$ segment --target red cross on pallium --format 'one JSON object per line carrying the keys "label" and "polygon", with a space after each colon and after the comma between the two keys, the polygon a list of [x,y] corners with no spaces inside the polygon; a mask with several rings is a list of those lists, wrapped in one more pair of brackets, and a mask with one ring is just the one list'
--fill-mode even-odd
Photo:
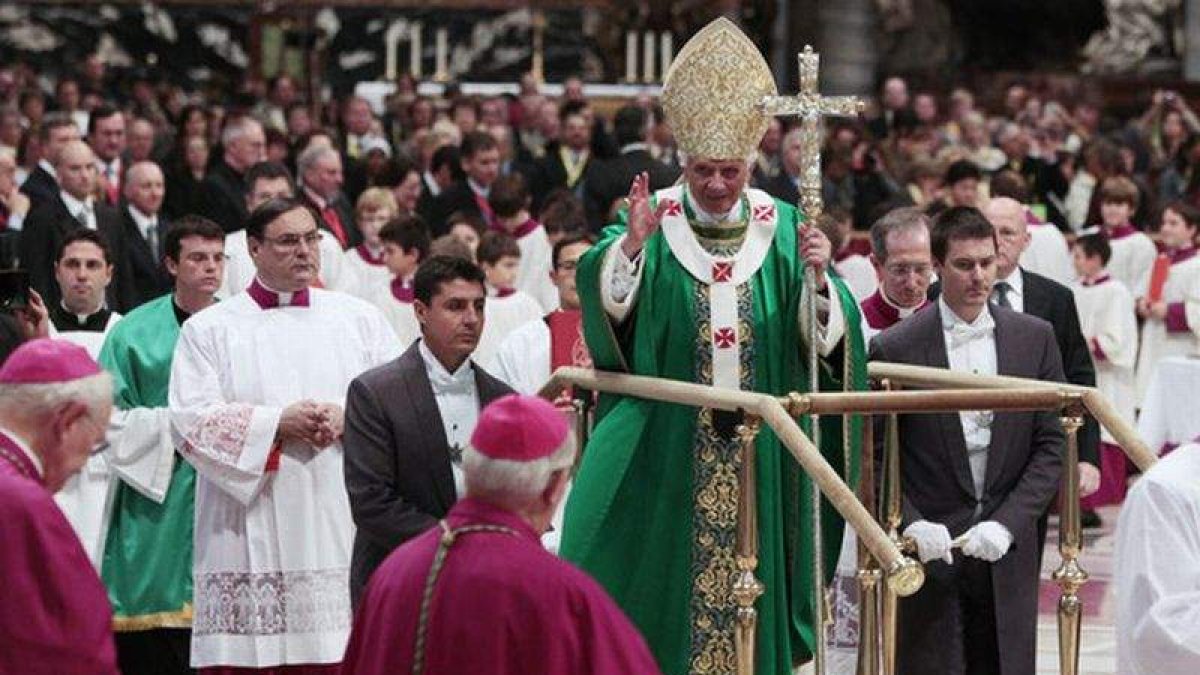
{"label": "red cross on pallium", "polygon": [[753,219],[761,221],[766,220],[773,220],[775,216],[775,208],[774,204],[768,204],[766,205],[762,205],[754,206],[752,210]]}
{"label": "red cross on pallium", "polygon": [[725,349],[733,347],[736,341],[736,333],[733,327],[718,328],[714,331],[713,338],[716,347],[720,349]]}
{"label": "red cross on pallium", "polygon": [[727,282],[732,279],[733,271],[733,262],[713,262],[712,275],[714,282]]}
{"label": "red cross on pallium", "polygon": [[672,199],[663,199],[660,203],[663,210],[663,215],[668,216],[679,216],[682,212],[682,206],[679,201]]}

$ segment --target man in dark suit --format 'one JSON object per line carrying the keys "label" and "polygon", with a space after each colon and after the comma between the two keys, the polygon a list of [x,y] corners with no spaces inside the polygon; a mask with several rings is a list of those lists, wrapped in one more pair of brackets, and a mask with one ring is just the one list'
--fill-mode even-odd
{"label": "man in dark suit", "polygon": [[419,267],[414,278],[415,310],[423,335],[399,359],[362,374],[351,383],[346,402],[344,450],[346,483],[356,527],[351,566],[351,599],[356,605],[372,573],[395,548],[436,524],[462,493],[461,451],[472,433],[480,408],[513,390],[469,360],[483,330],[485,294],[483,273],[474,264],[463,259],[435,255]]}
{"label": "man in dark suit", "polygon": [[493,136],[485,132],[472,132],[466,134],[461,145],[461,166],[466,176],[441,192],[430,207],[427,222],[432,237],[436,238],[448,232],[447,218],[457,212],[476,216],[489,226],[495,219],[487,200],[491,185],[499,175],[500,155],[498,144]]}
{"label": "man in dark suit", "polygon": [[[760,187],[773,196],[789,204],[799,204],[799,198],[798,183],[801,170],[801,163],[803,148],[802,132],[798,129],[794,129],[786,134],[781,142],[780,156],[781,162],[781,169],[775,176],[764,181]],[[830,196],[826,190],[824,196],[827,200]],[[826,178],[825,183],[830,183]]]}
{"label": "man in dark suit", "polygon": [[20,189],[30,200],[32,209],[57,200],[59,193],[59,186],[54,165],[58,154],[67,143],[80,140],[82,134],[69,114],[56,112],[47,114],[38,130],[39,140],[42,147],[42,159],[22,184]]}
{"label": "man in dark suit", "polygon": [[355,222],[354,208],[342,190],[344,179],[341,156],[332,148],[320,145],[310,145],[297,159],[297,173],[302,182],[301,197],[320,217],[319,226],[331,234],[343,250],[355,247],[362,243],[362,235]]}
{"label": "man in dark suit", "polygon": [[[1055,411],[903,415],[900,419],[904,534],[915,541],[920,558],[927,563],[925,586],[900,604],[898,651],[899,672],[927,675],[985,675],[1034,672],[1040,559],[1038,523],[1057,491],[1062,465],[1063,433]],[[1045,321],[989,303],[997,259],[994,229],[977,209],[953,206],[934,222],[931,247],[943,288],[942,299],[876,336],[871,343],[871,359],[978,373],[1062,382],[1063,372],[1053,330]]]}
{"label": "man in dark suit", "polygon": [[199,202],[202,206],[202,215],[219,224],[228,233],[242,229],[248,215],[245,204],[244,172],[251,166],[266,159],[265,149],[266,145],[265,136],[262,126],[258,121],[248,116],[243,116],[228,121],[222,131],[221,140],[224,155],[211,169],[201,185]]}
{"label": "man in dark suit", "polygon": [[[112,253],[118,279],[125,273],[120,263],[125,248],[120,215],[115,209],[95,200],[96,174],[95,158],[89,146],[78,140],[67,143],[58,153],[54,169],[61,187],[52,200],[45,202],[30,212],[25,221],[19,244],[20,267],[28,272],[31,286],[41,294],[48,308],[57,305],[61,298],[54,276],[54,261],[64,237],[68,232],[82,227],[99,232],[106,240]],[[114,283],[109,286],[109,307],[120,312],[125,312],[125,299],[122,294],[123,283]]]}
{"label": "man in dark suit", "polygon": [[[994,198],[984,205],[983,212],[996,230],[998,247],[995,284],[991,299],[995,303],[1044,320],[1052,325],[1067,383],[1082,386],[1095,387],[1095,371],[1089,348],[1081,330],[1073,294],[1070,289],[1050,279],[1021,268],[1018,262],[1030,239],[1023,205],[1010,198]],[[1079,466],[1081,495],[1086,496],[1098,489],[1100,480],[1099,465],[1100,428],[1094,419],[1087,417],[1079,435]],[[1099,516],[1092,511],[1084,515],[1085,525],[1092,527],[1100,526]],[[935,284],[930,290],[931,300],[937,297],[939,287]]]}
{"label": "man in dark suit", "polygon": [[581,198],[585,193],[587,184],[591,179],[596,164],[592,143],[592,129],[586,113],[587,105],[577,102],[568,102],[560,108],[560,132],[558,142],[548,147],[546,154],[537,164],[530,187],[533,197],[534,211],[539,211],[547,196],[557,188],[565,188]]}
{"label": "man in dark suit", "polygon": [[678,168],[671,168],[651,156],[647,144],[649,129],[648,114],[641,106],[627,105],[618,110],[614,118],[614,133],[620,149],[618,157],[598,161],[585,186],[585,206],[591,228],[596,232],[610,222],[608,217],[614,203],[628,194],[634,178],[644,172],[648,174],[651,191],[668,187],[676,181],[680,172]]}
{"label": "man in dark suit", "polygon": [[464,180],[460,151],[458,147],[451,144],[445,144],[435,150],[431,155],[428,166],[422,174],[422,189],[417,205],[417,213],[428,223],[432,222],[437,198],[457,182]]}
{"label": "man in dark suit", "polygon": [[156,163],[144,161],[130,165],[122,182],[125,205],[121,210],[125,254],[119,264],[125,272],[117,277],[117,284],[123,284],[120,293],[126,301],[128,311],[171,290],[173,286],[173,280],[164,267],[162,246],[164,242],[167,224],[160,214],[165,193],[164,175]]}

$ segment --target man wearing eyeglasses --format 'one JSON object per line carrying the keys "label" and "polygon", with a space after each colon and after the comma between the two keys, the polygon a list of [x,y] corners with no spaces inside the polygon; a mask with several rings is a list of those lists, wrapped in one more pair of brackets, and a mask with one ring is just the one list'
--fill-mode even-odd
{"label": "man wearing eyeglasses", "polygon": [[163,248],[166,271],[174,278],[174,290],[130,312],[107,337],[98,361],[114,377],[114,399],[120,411],[114,415],[109,434],[111,444],[105,456],[114,478],[111,512],[100,571],[113,605],[118,662],[124,675],[188,673],[192,614],[192,565],[195,470],[188,462],[178,460],[171,433],[167,405],[168,380],[181,326],[188,318],[212,305],[223,275],[225,233],[218,224],[198,216],[184,216],[165,232]]}
{"label": "man wearing eyeglasses", "polygon": [[862,327],[865,343],[869,343],[876,334],[898,323],[929,303],[927,296],[933,269],[930,247],[929,220],[920,210],[912,207],[903,207],[891,210],[872,225],[870,232],[872,249],[871,260],[880,283],[876,292],[861,303],[863,318]]}
{"label": "man wearing eyeglasses", "polygon": [[248,289],[192,317],[183,325],[172,363],[168,399],[171,424],[184,458],[196,469],[193,581],[194,611],[190,666],[205,674],[260,669],[274,672],[337,673],[351,625],[349,574],[353,526],[343,475],[343,405],[351,381],[363,372],[399,356],[401,347],[380,311],[366,302],[338,292],[311,287],[319,270],[321,234],[315,213],[294,199],[273,199],[257,207],[246,223],[247,245],[257,273]]}

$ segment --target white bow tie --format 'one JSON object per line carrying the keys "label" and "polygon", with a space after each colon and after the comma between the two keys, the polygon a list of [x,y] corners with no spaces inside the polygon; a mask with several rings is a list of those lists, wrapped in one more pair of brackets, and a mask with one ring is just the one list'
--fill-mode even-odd
{"label": "white bow tie", "polygon": [[440,372],[434,372],[429,374],[431,385],[435,393],[448,394],[464,394],[469,393],[473,380],[474,375],[472,369],[468,368],[462,374],[457,376]]}
{"label": "white bow tie", "polygon": [[953,349],[970,343],[976,340],[992,335],[994,329],[994,325],[990,323],[978,326],[961,323],[956,323],[947,329],[950,337],[950,347]]}

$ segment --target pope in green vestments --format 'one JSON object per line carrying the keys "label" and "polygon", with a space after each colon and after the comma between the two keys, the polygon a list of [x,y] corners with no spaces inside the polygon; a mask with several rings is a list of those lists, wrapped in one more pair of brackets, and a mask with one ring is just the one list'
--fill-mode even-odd
{"label": "pope in green vestments", "polygon": [[101,571],[114,611],[114,627],[117,632],[167,628],[189,628],[192,622],[192,547],[195,471],[191,465],[175,456],[173,448],[162,446],[162,440],[169,440],[169,427],[164,439],[154,409],[165,411],[171,362],[181,326],[171,293],[135,309],[107,337],[100,355],[100,364],[113,375],[116,408],[126,412],[141,409],[143,416],[136,422],[129,420],[123,434],[135,433],[141,438],[118,441],[142,446],[134,464],[142,470],[114,469],[119,476]]}
{"label": "pope in green vestments", "polygon": [[[623,217],[579,263],[577,282],[584,311],[585,338],[597,368],[779,395],[808,389],[805,303],[814,291],[821,319],[817,332],[822,390],[863,389],[867,378],[857,306],[847,287],[829,269],[829,241],[815,228],[801,227],[796,209],[746,186],[751,156],[766,126],[755,102],[775,90],[770,74],[753,44],[730,22],[719,20],[699,33],[681,52],[667,77],[663,101],[685,159],[684,184],[649,194],[645,174],[635,179]],[[732,673],[736,667],[733,636],[737,608],[731,592],[735,572],[736,512],[740,447],[730,415],[621,396],[604,396],[566,511],[560,554],[594,575],[640,628],[665,674]],[[756,574],[767,590],[757,603],[756,673],[786,675],[813,652],[811,482],[765,424],[756,441],[759,559]],[[852,487],[857,480],[858,417],[823,417],[821,453]],[[841,521],[827,504],[822,515],[826,584],[833,573],[842,538]],[[816,268],[819,289],[806,288],[805,273],[808,266]]]}

